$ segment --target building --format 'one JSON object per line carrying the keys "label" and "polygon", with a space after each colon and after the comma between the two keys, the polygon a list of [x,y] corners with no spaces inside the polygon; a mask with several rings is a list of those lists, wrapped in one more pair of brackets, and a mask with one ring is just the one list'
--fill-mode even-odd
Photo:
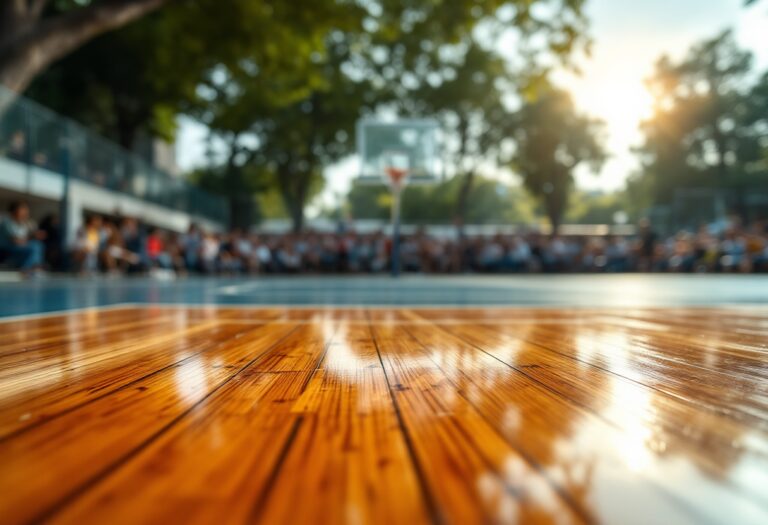
{"label": "building", "polygon": [[[163,169],[95,134],[73,121],[63,117],[23,97],[16,96],[0,87],[0,206],[4,209],[10,201],[21,198],[29,201],[36,219],[48,213],[61,213],[65,223],[65,240],[72,241],[85,213],[98,213],[111,216],[134,216],[147,224],[173,231],[184,231],[193,220],[209,230],[221,230],[226,223],[227,207],[225,200],[194,187],[177,174]],[[174,166],[169,151],[162,151],[163,167]]]}

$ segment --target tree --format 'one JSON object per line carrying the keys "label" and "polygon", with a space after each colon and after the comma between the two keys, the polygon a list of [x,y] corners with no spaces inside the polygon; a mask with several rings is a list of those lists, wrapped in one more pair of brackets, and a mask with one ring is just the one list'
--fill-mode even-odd
{"label": "tree", "polygon": [[[403,3],[387,0],[360,3],[338,0],[329,3],[328,11],[342,21],[327,25],[328,17],[314,16],[306,32],[315,38],[305,39],[311,62],[294,75],[277,74],[271,77],[264,69],[271,61],[249,60],[249,68],[237,61],[218,68],[205,85],[206,96],[199,117],[226,144],[222,164],[242,147],[251,153],[238,156],[260,166],[279,187],[296,229],[303,224],[304,208],[325,166],[353,151],[352,133],[355,120],[364,112],[387,106],[391,108],[436,75],[454,78],[440,54],[451,54],[451,47],[470,42],[473,30],[481,23],[513,26],[525,32],[548,31],[551,52],[566,54],[580,38],[583,19],[580,14],[582,0],[556,0],[563,9],[548,17],[535,15],[528,0],[445,0]],[[498,77],[493,71],[471,95],[478,101],[485,100]],[[304,64],[305,51],[290,53],[290,43],[276,47],[282,53],[273,60],[294,60]],[[471,60],[483,60],[480,46],[471,46]],[[499,57],[491,57],[496,67],[502,63]],[[466,129],[475,129],[471,121]]]}
{"label": "tree", "polygon": [[503,99],[505,91],[512,89],[511,75],[507,68],[505,60],[493,51],[486,49],[473,39],[469,39],[456,50],[455,57],[445,62],[450,62],[452,73],[448,73],[439,81],[429,82],[426,78],[402,100],[401,105],[406,113],[429,116],[439,119],[443,131],[449,138],[444,145],[446,158],[450,175],[462,180],[455,194],[452,214],[461,234],[466,218],[469,199],[479,172],[491,172],[499,169],[498,161],[503,141],[503,124],[510,113]]}
{"label": "tree", "polygon": [[677,63],[664,56],[658,61],[653,75],[648,81],[649,88],[655,99],[654,114],[642,126],[646,138],[639,150],[643,165],[643,174],[650,182],[654,203],[671,203],[682,189],[705,188],[734,194],[733,205],[740,214],[746,215],[745,190],[756,182],[750,168],[762,157],[761,141],[765,134],[764,108],[760,107],[760,83],[751,89],[749,83],[752,60],[751,54],[738,48],[731,31],[725,31],[714,38],[693,46],[686,57]]}
{"label": "tree", "polygon": [[[502,159],[510,149],[504,138],[504,124],[510,114],[511,94],[521,84],[534,88],[537,84],[528,74],[533,70],[538,77],[545,68],[538,62],[568,63],[572,51],[588,44],[582,1],[558,0],[547,2],[526,0],[469,2],[454,0],[450,2],[425,2],[416,8],[391,5],[391,11],[386,11],[378,27],[387,28],[372,35],[366,68],[381,85],[391,85],[391,97],[399,113],[411,116],[439,118],[446,138],[444,151],[448,166],[448,176],[461,178],[452,214],[461,235],[476,176],[497,176],[505,163]],[[511,33],[517,38],[516,61],[512,65],[498,50],[504,38]],[[554,9],[538,9],[544,4]]]}
{"label": "tree", "polygon": [[322,82],[305,97],[292,103],[258,115],[250,127],[256,132],[259,139],[259,146],[254,153],[254,162],[272,172],[292,221],[294,232],[301,231],[304,223],[304,211],[312,192],[322,186],[323,170],[331,164],[352,153],[355,146],[354,139],[355,125],[365,107],[375,103],[375,92],[367,81],[351,79],[343,70],[342,65],[346,60],[349,52],[349,45],[342,34],[335,33],[330,36],[325,60],[317,65],[322,73]]}
{"label": "tree", "polygon": [[[200,52],[196,52],[193,37],[182,32],[180,37],[178,11],[169,7],[130,26],[101,36],[66,57],[38,76],[29,86],[26,95],[44,105],[83,124],[93,131],[111,139],[128,149],[134,149],[140,136],[158,137],[172,142],[175,133],[177,112],[195,102],[197,85],[203,81],[207,66]],[[212,43],[209,53],[220,47]],[[116,68],[115,57],[119,57],[120,66]]]}
{"label": "tree", "polygon": [[[246,68],[273,77],[291,76],[295,84],[309,83],[309,56],[322,47],[317,28],[325,32],[330,24],[335,24],[348,8],[334,0],[301,0],[273,5],[265,0],[230,0],[223,10],[219,0],[197,0],[192,3],[173,3],[129,26],[96,38],[43,73],[29,88],[29,96],[132,149],[138,137],[151,136],[173,140],[177,114],[182,113],[198,116],[207,112],[212,101],[209,93],[226,88],[222,83]],[[114,58],[119,56],[119,68]]]}
{"label": "tree", "polygon": [[90,2],[83,6],[83,2],[67,1],[54,4],[48,0],[0,0],[0,83],[18,93],[23,92],[32,80],[50,65],[98,35],[125,25],[157,9],[170,0],[104,0]]}
{"label": "tree", "polygon": [[594,171],[598,170],[605,157],[599,138],[600,122],[577,114],[570,96],[563,91],[550,86],[535,99],[525,103],[510,123],[510,131],[516,145],[512,163],[514,169],[520,176],[526,189],[541,202],[552,227],[552,233],[556,234],[562,221],[573,186],[575,170],[582,165],[587,165]]}
{"label": "tree", "polygon": [[[327,165],[352,152],[354,145],[354,125],[366,100],[373,102],[371,98],[375,92],[365,79],[354,79],[341,67],[348,61],[353,41],[360,28],[362,11],[343,2],[328,2],[328,16],[314,16],[300,39],[291,40],[280,46],[269,46],[279,53],[270,59],[241,60],[225,68],[220,67],[205,86],[207,94],[198,116],[211,130],[213,136],[224,143],[224,159],[230,168],[220,171],[227,181],[226,186],[238,192],[238,171],[252,165],[278,188],[297,232],[303,227],[305,205],[322,185],[322,171]],[[291,46],[299,45],[295,52],[291,52]]]}

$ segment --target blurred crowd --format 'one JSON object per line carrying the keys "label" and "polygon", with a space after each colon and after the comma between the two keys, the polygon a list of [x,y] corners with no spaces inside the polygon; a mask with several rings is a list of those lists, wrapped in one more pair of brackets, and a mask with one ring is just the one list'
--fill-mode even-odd
{"label": "blurred crowd", "polygon": [[[299,234],[266,235],[235,230],[224,233],[205,231],[193,223],[186,233],[174,233],[143,225],[135,217],[109,218],[90,214],[80,226],[74,243],[63,250],[61,226],[56,215],[49,215],[36,225],[31,222],[28,204],[14,201],[0,222],[0,263],[31,275],[43,270],[117,274],[159,272],[180,275],[191,273],[211,274],[380,273],[390,271],[393,242],[382,232],[360,234],[350,230],[328,233],[310,231]],[[423,230],[401,237],[400,262],[403,271],[427,273],[622,272],[768,272],[768,223],[756,222],[744,227],[735,219],[730,224],[703,226],[696,232],[682,232],[670,237],[659,237],[647,221],[641,222],[634,236],[552,236],[534,233],[516,235],[468,236],[461,240],[431,236]]]}

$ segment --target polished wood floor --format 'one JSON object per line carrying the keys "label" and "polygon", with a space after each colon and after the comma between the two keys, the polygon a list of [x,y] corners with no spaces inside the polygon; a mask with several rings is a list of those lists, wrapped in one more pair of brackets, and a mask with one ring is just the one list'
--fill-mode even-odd
{"label": "polished wood floor", "polygon": [[0,322],[0,523],[387,523],[507,523],[768,524],[768,309],[648,309],[626,310],[466,309],[334,309],[131,307]]}

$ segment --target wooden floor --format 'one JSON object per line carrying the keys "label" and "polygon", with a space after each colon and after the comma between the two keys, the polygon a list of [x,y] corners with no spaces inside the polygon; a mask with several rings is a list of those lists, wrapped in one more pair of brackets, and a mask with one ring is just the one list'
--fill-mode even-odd
{"label": "wooden floor", "polygon": [[288,309],[132,307],[0,322],[0,521],[4,523],[379,523],[509,523],[768,524],[768,309],[547,310],[543,309]]}

